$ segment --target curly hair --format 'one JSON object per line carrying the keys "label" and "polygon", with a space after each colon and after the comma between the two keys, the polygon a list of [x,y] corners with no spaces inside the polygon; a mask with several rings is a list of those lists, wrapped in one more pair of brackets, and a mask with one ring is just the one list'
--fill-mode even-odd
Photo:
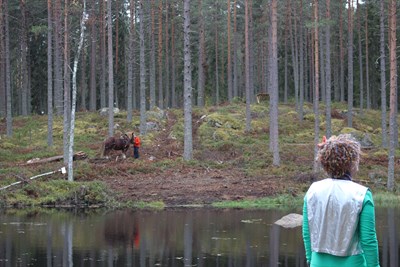
{"label": "curly hair", "polygon": [[319,144],[319,149],[316,160],[320,162],[324,170],[333,178],[339,178],[347,174],[354,174],[358,169],[360,158],[360,143],[353,138],[350,134],[342,134],[338,136],[333,136],[329,138],[326,142]]}

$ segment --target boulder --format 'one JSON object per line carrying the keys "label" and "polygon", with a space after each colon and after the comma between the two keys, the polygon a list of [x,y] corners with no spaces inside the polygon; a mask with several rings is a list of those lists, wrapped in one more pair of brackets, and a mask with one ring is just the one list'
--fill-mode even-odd
{"label": "boulder", "polygon": [[303,216],[299,214],[293,213],[292,213],[283,217],[274,223],[285,228],[294,228],[302,225],[303,220]]}
{"label": "boulder", "polygon": [[[101,108],[99,111],[99,114],[102,116],[108,116],[108,114],[109,108],[107,107],[103,107],[105,108]],[[114,114],[117,114],[121,111],[117,108],[114,108],[113,110]]]}

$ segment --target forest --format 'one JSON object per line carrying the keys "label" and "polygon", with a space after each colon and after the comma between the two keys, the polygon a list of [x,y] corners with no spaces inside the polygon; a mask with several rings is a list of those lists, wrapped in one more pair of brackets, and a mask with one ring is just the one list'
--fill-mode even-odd
{"label": "forest", "polygon": [[[274,153],[273,165],[279,165],[278,122],[278,103],[295,103],[299,122],[304,119],[304,104],[313,103],[315,115],[315,144],[319,138],[318,104],[325,105],[326,135],[331,136],[331,104],[337,102],[347,103],[347,125],[352,128],[353,113],[373,109],[382,111],[382,146],[389,148],[389,177],[393,177],[395,148],[398,143],[397,113],[398,109],[396,44],[398,0],[348,0],[326,1],[284,0],[121,0],[107,1],[85,0],[0,0],[0,115],[7,123],[7,135],[12,136],[12,117],[35,114],[48,115],[48,146],[52,145],[52,116],[63,116],[65,133],[71,129],[75,111],[95,111],[107,107],[109,111],[109,136],[113,135],[113,113],[115,108],[128,111],[126,121],[131,122],[133,111],[140,110],[140,133],[145,135],[145,110],[179,108],[185,109],[185,159],[191,159],[191,123],[191,107],[217,106],[238,101],[246,102],[246,130],[250,130],[250,104],[255,103],[258,95],[268,97],[270,105],[270,148]],[[65,134],[65,148],[69,137]],[[393,184],[388,182],[388,188],[393,188]]]}

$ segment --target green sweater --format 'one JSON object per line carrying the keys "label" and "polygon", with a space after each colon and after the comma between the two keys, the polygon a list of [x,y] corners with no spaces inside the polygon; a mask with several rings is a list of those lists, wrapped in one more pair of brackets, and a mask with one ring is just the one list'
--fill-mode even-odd
{"label": "green sweater", "polygon": [[315,252],[311,251],[311,243],[309,231],[306,199],[304,200],[303,211],[303,237],[305,248],[307,261],[311,267],[338,267],[336,266],[345,267],[379,267],[379,261],[378,244],[375,227],[375,214],[372,194],[368,189],[363,202],[363,207],[361,211],[358,226],[361,247],[363,248],[364,253],[357,255],[343,257],[322,253]]}

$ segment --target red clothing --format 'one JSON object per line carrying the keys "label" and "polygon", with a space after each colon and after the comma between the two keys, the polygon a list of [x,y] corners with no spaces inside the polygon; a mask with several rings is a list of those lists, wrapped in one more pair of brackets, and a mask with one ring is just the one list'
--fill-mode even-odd
{"label": "red clothing", "polygon": [[135,136],[134,139],[134,147],[140,147],[140,138],[137,136]]}

